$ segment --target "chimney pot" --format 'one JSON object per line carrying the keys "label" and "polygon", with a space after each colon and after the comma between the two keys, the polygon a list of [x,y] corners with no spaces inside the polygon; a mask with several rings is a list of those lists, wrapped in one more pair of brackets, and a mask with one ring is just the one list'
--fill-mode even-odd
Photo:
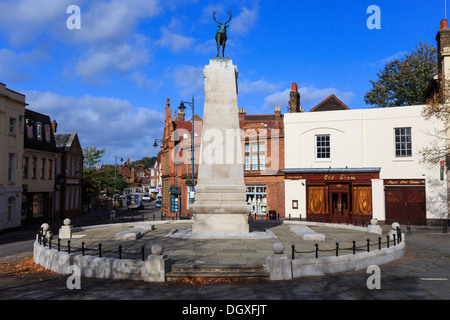
{"label": "chimney pot", "polygon": [[57,132],[57,123],[54,119],[51,124],[52,130],[55,135]]}
{"label": "chimney pot", "polygon": [[442,21],[441,19],[440,25],[440,29],[447,28],[448,28],[448,23],[447,19],[443,19]]}
{"label": "chimney pot", "polygon": [[298,87],[296,83],[294,83],[296,82],[292,83],[292,91],[298,91]]}

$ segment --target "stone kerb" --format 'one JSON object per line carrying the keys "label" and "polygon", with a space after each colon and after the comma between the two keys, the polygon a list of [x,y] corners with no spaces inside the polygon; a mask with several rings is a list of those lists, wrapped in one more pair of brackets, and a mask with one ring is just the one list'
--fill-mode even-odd
{"label": "stone kerb", "polygon": [[[274,253],[266,258],[266,269],[270,274],[271,280],[288,280],[296,278],[311,276],[319,276],[336,273],[350,271],[357,271],[366,269],[372,265],[382,265],[399,259],[404,255],[406,246],[405,241],[405,235],[403,232],[401,242],[394,245],[392,242],[389,248],[384,248],[380,250],[376,249],[372,251],[354,254],[347,254],[339,256],[331,256],[315,258],[289,259],[280,250],[273,248]],[[289,266],[285,265],[289,262]],[[289,270],[292,272],[287,272]]]}
{"label": "stone kerb", "polygon": [[81,272],[81,276],[98,278],[111,279],[142,280],[148,282],[164,282],[166,278],[166,273],[168,270],[168,262],[167,256],[162,255],[162,246],[154,245],[152,248],[152,253],[146,261],[142,261],[127,259],[123,259],[103,258],[92,256],[69,253],[45,247],[36,240],[33,247],[34,262],[48,269],[60,274],[71,274],[69,266],[78,266]]}

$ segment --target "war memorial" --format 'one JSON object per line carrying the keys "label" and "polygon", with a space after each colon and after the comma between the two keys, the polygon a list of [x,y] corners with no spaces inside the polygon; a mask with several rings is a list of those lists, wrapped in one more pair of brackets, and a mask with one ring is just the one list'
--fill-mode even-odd
{"label": "war memorial", "polygon": [[52,235],[47,224],[42,225],[34,244],[34,262],[61,274],[71,274],[75,270],[83,277],[132,280],[151,282],[163,282],[185,277],[234,278],[257,278],[275,280],[289,280],[306,276],[315,276],[357,270],[365,270],[372,265],[381,265],[401,258],[405,251],[405,235],[398,224],[394,223],[391,230],[385,235],[375,219],[364,222],[357,226],[346,223],[329,223],[314,221],[255,221],[249,214],[251,210],[246,201],[241,146],[232,133],[239,132],[238,105],[238,69],[230,58],[225,57],[226,29],[231,18],[226,23],[217,22],[214,11],[213,17],[219,27],[216,34],[217,54],[204,69],[205,86],[204,118],[196,197],[192,210],[194,214],[190,220],[150,221],[126,223],[113,223],[97,226],[78,228],[71,226],[71,221],[66,219],[58,235]]}

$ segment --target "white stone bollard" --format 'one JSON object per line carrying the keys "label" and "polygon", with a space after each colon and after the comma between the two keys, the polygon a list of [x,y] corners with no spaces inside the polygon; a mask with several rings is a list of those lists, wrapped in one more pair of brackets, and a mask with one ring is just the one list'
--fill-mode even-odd
{"label": "white stone bollard", "polygon": [[266,258],[265,262],[266,266],[266,270],[270,273],[270,280],[288,280],[292,279],[292,272],[291,261],[284,252],[284,246],[282,242],[275,242],[272,246],[273,253]]}
{"label": "white stone bollard", "polygon": [[163,255],[163,246],[159,244],[154,244],[151,249],[152,255],[150,255],[145,263],[145,268],[146,272],[145,281],[150,282],[166,282],[166,272],[168,272],[168,259],[167,255]]}
{"label": "white stone bollard", "polygon": [[71,220],[67,218],[63,221],[64,225],[59,229],[59,238],[62,239],[71,239],[72,237],[72,231]]}

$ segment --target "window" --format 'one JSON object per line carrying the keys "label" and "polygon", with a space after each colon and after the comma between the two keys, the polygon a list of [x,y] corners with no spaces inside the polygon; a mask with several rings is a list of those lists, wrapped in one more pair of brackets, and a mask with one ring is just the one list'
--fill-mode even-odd
{"label": "window", "polygon": [[50,125],[46,124],[44,127],[45,135],[45,139],[47,143],[50,143],[51,142],[50,129]]}
{"label": "window", "polygon": [[398,157],[411,157],[412,155],[412,145],[411,128],[395,128],[395,156]]}
{"label": "window", "polygon": [[50,160],[49,158],[48,162],[49,166],[48,171],[48,178],[50,181],[53,177],[53,160]]}
{"label": "window", "polygon": [[317,135],[316,137],[315,135],[316,155],[316,159],[330,159],[331,152],[330,149],[330,135]]}
{"label": "window", "polygon": [[37,158],[32,158],[31,163],[31,177],[32,179],[36,179],[36,170],[37,162]]}
{"label": "window", "polygon": [[27,157],[23,157],[22,170],[23,168],[23,178],[27,179],[28,178],[28,174],[29,158]]}
{"label": "window", "polygon": [[15,200],[15,198],[13,197],[9,197],[7,201],[7,220],[10,222],[12,222],[14,218]]}
{"label": "window", "polygon": [[9,120],[9,134],[15,134],[15,118],[12,118],[12,116]]}
{"label": "window", "polygon": [[38,140],[41,141],[42,141],[42,124],[38,122],[36,124],[36,135]]}
{"label": "window", "polygon": [[46,162],[46,159],[41,159],[41,169],[40,167],[41,171],[40,178],[43,179],[45,179]]}
{"label": "window", "polygon": [[251,143],[246,143],[244,146],[244,171],[265,171],[265,142],[253,142]]}
{"label": "window", "polygon": [[26,122],[27,134],[27,136],[29,139],[33,139],[33,125],[31,120],[29,119],[27,119]]}
{"label": "window", "polygon": [[267,212],[267,201],[266,186],[264,185],[252,185],[250,186],[246,186],[246,197],[247,203],[252,205],[252,214],[256,213],[259,214],[266,214]]}
{"label": "window", "polygon": [[14,181],[14,159],[15,155],[13,154],[9,154],[8,169],[8,183],[13,183]]}

